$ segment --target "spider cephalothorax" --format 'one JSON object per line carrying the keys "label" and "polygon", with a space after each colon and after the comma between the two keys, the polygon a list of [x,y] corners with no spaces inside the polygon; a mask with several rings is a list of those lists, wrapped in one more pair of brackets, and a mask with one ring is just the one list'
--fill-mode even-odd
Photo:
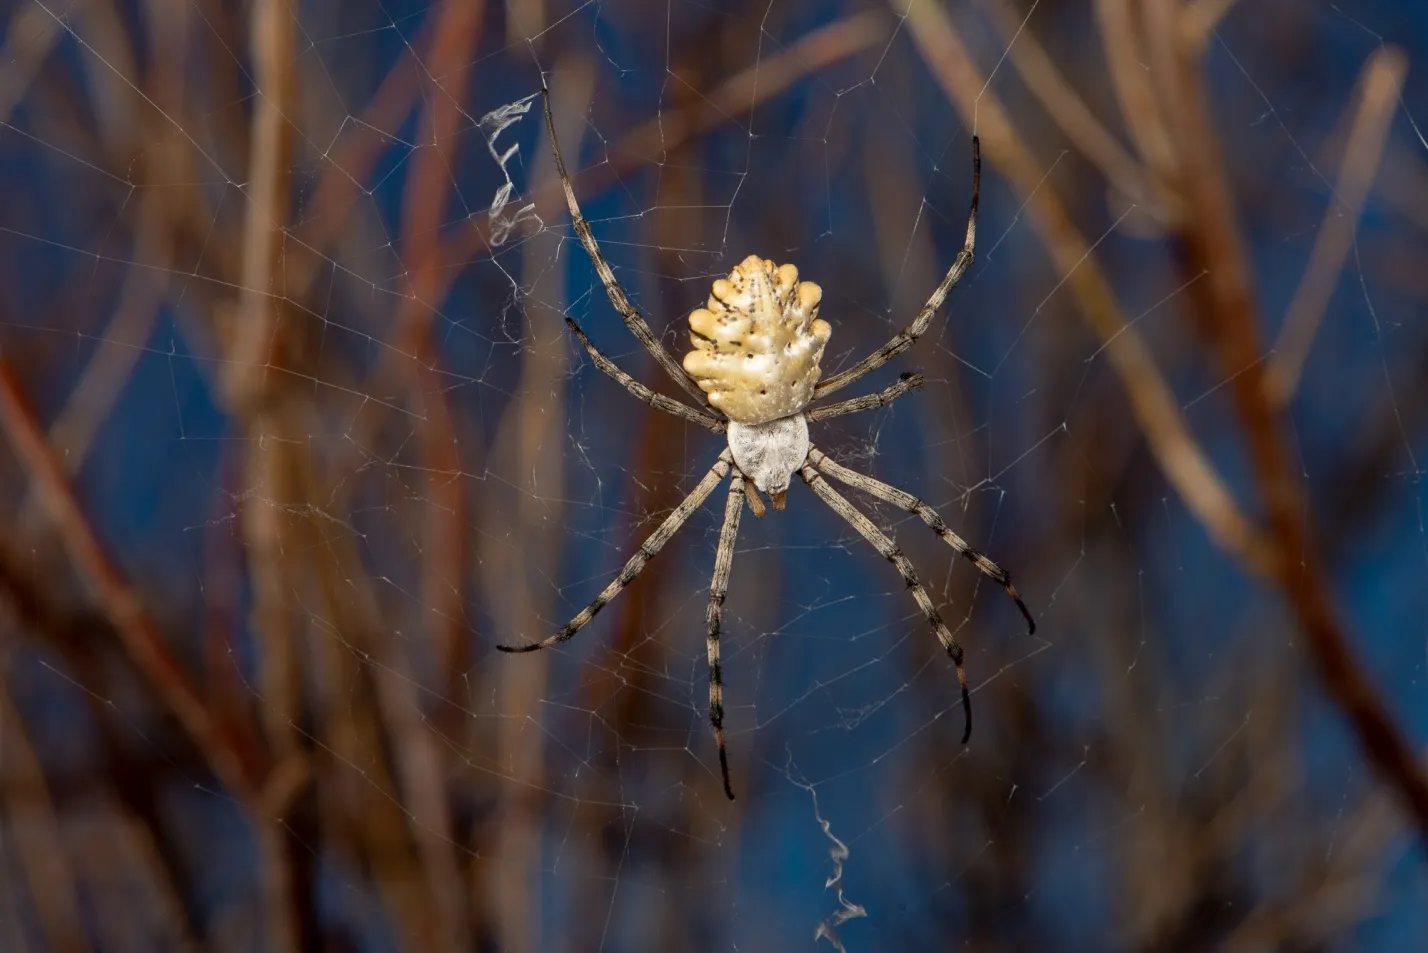
{"label": "spider cephalothorax", "polygon": [[573,320],[566,320],[599,369],[651,406],[727,436],[728,445],[702,479],[640,547],[609,586],[555,634],[537,642],[497,647],[510,653],[541,650],[569,639],[630,583],[727,476],[730,482],[706,615],[710,710],[726,795],[733,800],[724,734],[720,645],[721,621],[741,512],[746,502],[757,517],[765,512],[759,497],[745,481],[770,494],[779,510],[794,473],[895,567],[957,669],[966,721],[963,742],[971,736],[971,706],[962,650],[918,580],[914,567],[893,541],[827,482],[825,475],[921,518],[945,543],[1006,589],[1034,633],[1034,621],[1005,571],[960,538],[931,507],[908,493],[836,463],[809,443],[808,424],[885,405],[922,385],[921,377],[910,373],[880,392],[810,409],[810,404],[878,369],[918,340],[949,291],[972,263],[981,167],[977,139],[973,138],[973,189],[964,247],[915,319],[889,342],[847,370],[822,381],[820,363],[831,327],[816,316],[823,292],[817,284],[799,281],[797,268],[750,255],[727,278],[715,281],[707,307],[694,311],[688,320],[695,349],[686,355],[681,369],[622,290],[579,208],[559,150],[548,95],[544,98],[546,126],[575,230],[623,322],[673,380],[702,406],[697,408],[649,390],[600,353]]}

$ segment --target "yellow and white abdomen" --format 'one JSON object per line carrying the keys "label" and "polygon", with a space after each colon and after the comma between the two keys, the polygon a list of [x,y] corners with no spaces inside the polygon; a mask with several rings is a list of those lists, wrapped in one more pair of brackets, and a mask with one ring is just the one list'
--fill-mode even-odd
{"label": "yellow and white abdomen", "polygon": [[819,363],[831,331],[830,325],[817,317],[822,292],[819,284],[798,281],[797,268],[791,264],[777,266],[770,260],[751,255],[735,267],[727,279],[715,280],[706,308],[696,310],[688,317],[694,349],[686,354],[682,365],[707,395],[711,404],[733,421],[743,424],[762,424],[799,413],[809,404],[821,373]]}

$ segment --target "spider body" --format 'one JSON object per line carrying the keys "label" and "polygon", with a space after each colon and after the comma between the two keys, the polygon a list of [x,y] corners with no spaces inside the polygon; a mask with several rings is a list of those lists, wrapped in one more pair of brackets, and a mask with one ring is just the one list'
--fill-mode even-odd
{"label": "spider body", "polygon": [[970,546],[929,506],[906,492],[838,464],[811,444],[808,424],[886,405],[923,384],[920,375],[906,374],[881,392],[815,407],[815,401],[862,378],[914,344],[973,259],[980,177],[978,142],[973,136],[973,190],[964,247],[914,320],[886,344],[849,369],[822,380],[820,362],[832,328],[817,316],[823,290],[815,283],[798,280],[797,268],[751,255],[714,284],[706,306],[689,315],[692,349],[679,365],[621,289],[579,207],[558,146],[548,93],[545,97],[546,126],[574,228],[622,321],[671,378],[698,402],[698,408],[654,392],[631,377],[598,350],[573,320],[566,321],[597,367],[645,403],[725,436],[727,445],[705,475],[630,558],[615,580],[553,636],[516,646],[497,645],[504,652],[528,652],[544,649],[571,638],[640,573],[725,478],[730,480],[706,615],[710,723],[715,733],[725,793],[733,800],[725,741],[720,642],[722,615],[742,509],[746,502],[757,517],[764,514],[763,503],[745,482],[770,495],[776,509],[782,509],[794,473],[897,570],[956,669],[965,717],[964,742],[971,736],[971,706],[962,650],[919,581],[915,568],[893,541],[829,484],[824,475],[919,517],[956,552],[1005,589],[1034,633],[1035,622],[1004,569]]}
{"label": "spider body", "polygon": [[737,265],[726,279],[715,280],[707,305],[688,316],[693,349],[683,359],[683,367],[708,397],[709,403],[727,417],[727,438],[736,465],[781,511],[793,474],[802,466],[810,447],[805,409],[813,399],[821,371],[820,362],[832,328],[817,316],[823,293],[819,284],[798,280],[798,268],[752,255]]}

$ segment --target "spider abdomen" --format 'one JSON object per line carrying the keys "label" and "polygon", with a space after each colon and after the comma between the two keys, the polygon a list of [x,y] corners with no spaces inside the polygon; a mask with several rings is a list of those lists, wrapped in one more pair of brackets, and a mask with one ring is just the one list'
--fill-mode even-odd
{"label": "spider abdomen", "polygon": [[738,469],[761,491],[775,498],[776,508],[789,487],[793,473],[803,465],[809,453],[810,443],[806,419],[801,412],[764,423],[752,424],[729,421],[727,433],[728,442]]}
{"label": "spider abdomen", "polygon": [[799,281],[797,267],[750,256],[733,269],[728,278],[715,281],[706,308],[697,309],[688,317],[694,349],[686,355],[682,364],[714,406],[732,420],[748,424],[764,424],[799,413],[810,402],[821,372],[819,365],[831,328],[817,316],[822,289],[813,282]]}

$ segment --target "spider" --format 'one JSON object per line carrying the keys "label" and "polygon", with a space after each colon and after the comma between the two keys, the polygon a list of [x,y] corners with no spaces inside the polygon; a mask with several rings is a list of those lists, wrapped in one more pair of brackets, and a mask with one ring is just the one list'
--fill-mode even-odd
{"label": "spider", "polygon": [[969,545],[928,505],[906,492],[839,464],[810,444],[808,424],[884,406],[924,384],[921,375],[907,373],[883,391],[810,409],[810,404],[856,382],[914,344],[973,260],[980,184],[979,140],[972,137],[973,187],[964,245],[943,279],[911,323],[886,344],[850,368],[822,381],[819,363],[832,328],[817,316],[822,293],[818,284],[799,280],[796,266],[749,256],[724,279],[716,280],[706,306],[688,316],[693,349],[677,364],[619,285],[579,207],[557,141],[548,91],[543,95],[546,126],[574,229],[625,325],[672,379],[696,400],[698,408],[654,392],[630,376],[597,349],[574,320],[566,321],[597,367],[646,404],[726,436],[727,445],[702,480],[643,543],[611,583],[554,635],[537,642],[496,648],[511,653],[539,651],[570,639],[632,582],[727,476],[730,482],[706,612],[710,723],[715,735],[725,794],[733,801],[725,737],[720,642],[722,606],[726,596],[741,513],[746,503],[757,518],[767,512],[759,492],[768,494],[775,510],[783,511],[794,473],[895,567],[957,670],[965,722],[963,744],[971,737],[971,706],[962,648],[943,621],[909,561],[895,543],[824,479],[824,475],[920,517],[939,537],[1007,591],[1034,634],[1036,623],[1005,570]]}

